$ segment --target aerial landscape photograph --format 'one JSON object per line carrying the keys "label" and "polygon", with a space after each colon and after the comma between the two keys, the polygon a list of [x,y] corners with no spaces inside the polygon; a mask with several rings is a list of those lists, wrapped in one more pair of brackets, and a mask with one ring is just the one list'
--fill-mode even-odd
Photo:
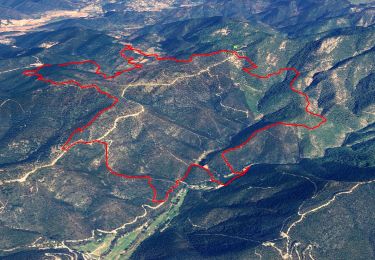
{"label": "aerial landscape photograph", "polygon": [[158,259],[195,260],[375,260],[375,0],[0,0],[0,260],[154,260]]}

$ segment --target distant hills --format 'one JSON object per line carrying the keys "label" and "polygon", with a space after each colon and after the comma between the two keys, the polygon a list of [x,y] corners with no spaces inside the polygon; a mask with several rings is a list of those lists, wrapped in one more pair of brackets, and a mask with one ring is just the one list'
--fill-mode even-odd
{"label": "distant hills", "polygon": [[[254,0],[226,1],[222,0],[130,1],[70,1],[3,0],[0,5],[0,255],[5,259],[42,259],[49,255],[60,256],[62,252],[76,258],[103,259],[297,259],[371,259],[375,257],[373,207],[375,173],[374,142],[375,107],[374,88],[374,7],[374,1],[298,0]],[[145,182],[125,180],[109,174],[104,164],[103,147],[99,145],[81,145],[64,154],[60,148],[72,131],[88,122],[96,113],[110,104],[110,100],[92,90],[79,90],[73,86],[54,87],[22,75],[22,71],[44,64],[55,64],[88,59],[97,61],[108,75],[128,67],[118,52],[127,42],[149,53],[185,58],[194,53],[205,53],[229,48],[248,56],[259,65],[256,73],[267,74],[284,67],[296,67],[302,74],[295,87],[309,94],[312,110],[327,117],[328,123],[314,131],[288,128],[270,129],[242,150],[227,157],[239,168],[253,163],[250,173],[223,189],[208,181],[207,175],[197,170],[172,194],[169,202],[159,206],[151,203],[152,193]],[[42,75],[57,80],[71,79],[97,85],[120,98],[120,103],[86,131],[76,136],[75,140],[102,138],[110,143],[109,162],[118,171],[134,175],[153,174],[158,189],[164,190],[173,185],[172,181],[183,174],[191,162],[208,165],[223,182],[231,177],[220,156],[220,151],[239,144],[258,128],[274,122],[285,121],[315,125],[317,120],[304,114],[305,101],[288,89],[291,73],[263,81],[249,77],[240,69],[245,65],[225,55],[208,58],[197,58],[192,64],[160,63],[128,52],[147,66],[147,70],[134,71],[108,82],[95,74],[94,67],[89,65],[45,68]],[[50,18],[51,12],[61,12],[61,16]]]}

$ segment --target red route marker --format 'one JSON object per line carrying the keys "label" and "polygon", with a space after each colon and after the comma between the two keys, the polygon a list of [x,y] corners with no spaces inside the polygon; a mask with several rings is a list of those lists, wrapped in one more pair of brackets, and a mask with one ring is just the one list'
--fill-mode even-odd
{"label": "red route marker", "polygon": [[232,55],[241,60],[245,60],[251,66],[242,68],[244,72],[253,77],[260,79],[266,79],[280,74],[286,71],[292,71],[295,75],[289,84],[291,90],[304,98],[306,102],[305,112],[313,116],[321,119],[319,123],[313,126],[302,124],[283,122],[276,122],[256,130],[241,144],[223,151],[221,156],[226,165],[235,176],[230,179],[226,182],[222,182],[215,178],[214,174],[207,168],[195,163],[190,164],[182,177],[176,180],[174,185],[170,186],[162,199],[158,199],[158,192],[152,182],[152,177],[149,175],[129,175],[113,170],[109,164],[108,151],[108,143],[101,140],[94,140],[86,141],[80,140],[70,143],[75,135],[84,131],[96,121],[102,114],[111,109],[119,102],[118,98],[103,90],[98,86],[94,84],[84,85],[74,80],[70,80],[58,82],[46,78],[39,72],[44,68],[53,66],[50,64],[45,64],[34,69],[24,71],[23,75],[30,77],[35,77],[39,81],[45,82],[52,85],[59,86],[74,85],[81,89],[94,89],[99,93],[113,100],[111,105],[101,110],[85,125],[74,130],[63,145],[61,149],[64,151],[68,151],[75,146],[79,144],[100,144],[104,146],[105,152],[105,166],[110,173],[116,176],[128,179],[142,179],[146,180],[153,193],[152,202],[157,203],[162,203],[168,200],[170,194],[187,178],[194,167],[202,169],[208,174],[210,181],[222,186],[228,186],[234,181],[247,173],[250,169],[251,165],[246,167],[241,171],[236,171],[225,156],[228,153],[242,148],[259,133],[279,125],[305,128],[309,130],[313,130],[318,128],[328,120],[322,115],[310,111],[310,102],[307,94],[294,88],[294,83],[301,74],[296,68],[282,68],[275,72],[265,75],[261,75],[251,72],[258,67],[248,56],[241,56],[238,52],[231,50],[219,50],[214,52],[197,54],[193,54],[187,59],[178,59],[174,57],[160,57],[158,54],[146,53],[139,49],[135,48],[131,45],[125,45],[120,52],[120,56],[132,67],[116,72],[112,75],[108,75],[101,71],[101,67],[96,61],[92,60],[75,61],[56,65],[62,67],[73,65],[91,64],[96,67],[95,73],[108,80],[115,78],[123,74],[134,70],[143,68],[142,64],[136,62],[134,58],[126,55],[125,51],[131,51],[145,57],[152,58],[159,61],[171,61],[179,63],[187,63],[192,62],[195,57],[209,57],[223,53]]}

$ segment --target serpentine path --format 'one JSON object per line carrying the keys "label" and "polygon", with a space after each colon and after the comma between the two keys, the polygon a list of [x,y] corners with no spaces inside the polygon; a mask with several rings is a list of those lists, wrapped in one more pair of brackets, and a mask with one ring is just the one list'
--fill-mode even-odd
{"label": "serpentine path", "polygon": [[107,80],[115,78],[125,73],[135,70],[143,68],[142,64],[137,62],[133,57],[127,56],[125,52],[129,51],[148,58],[153,58],[158,61],[172,61],[178,63],[187,63],[192,62],[195,57],[208,57],[217,55],[222,53],[232,55],[239,60],[243,60],[249,64],[249,67],[241,68],[244,72],[253,77],[260,79],[267,79],[279,75],[284,72],[293,72],[294,76],[289,85],[291,90],[304,98],[306,103],[305,108],[306,113],[321,119],[317,125],[310,126],[303,124],[283,122],[282,121],[269,124],[255,131],[241,144],[223,151],[221,157],[231,172],[235,175],[227,181],[223,182],[215,178],[214,174],[207,168],[201,165],[194,163],[190,164],[182,177],[176,180],[173,185],[169,187],[162,199],[158,199],[158,193],[156,187],[152,184],[153,178],[149,175],[129,175],[115,171],[109,164],[108,151],[109,143],[98,139],[87,141],[80,140],[72,142],[73,137],[77,134],[83,132],[102,116],[101,115],[114,107],[120,101],[117,97],[103,90],[98,86],[94,84],[85,85],[75,80],[59,81],[55,81],[46,78],[39,72],[44,68],[54,66],[49,64],[45,64],[40,66],[35,69],[23,71],[23,75],[30,77],[34,77],[38,80],[52,85],[59,86],[73,85],[83,89],[94,89],[99,93],[113,100],[112,104],[98,112],[88,123],[74,130],[63,145],[61,149],[64,151],[68,151],[75,146],[81,144],[91,145],[96,143],[104,146],[105,152],[105,164],[108,171],[112,174],[116,176],[128,179],[139,179],[146,180],[153,193],[152,201],[155,203],[161,203],[167,201],[170,195],[188,176],[193,168],[197,167],[203,170],[208,174],[210,181],[222,186],[227,186],[237,179],[246,174],[250,169],[251,165],[246,167],[241,171],[236,171],[226,157],[229,152],[240,149],[244,146],[259,133],[279,125],[290,127],[301,127],[309,130],[313,130],[318,128],[328,120],[322,114],[313,113],[310,109],[310,104],[309,97],[304,92],[297,90],[293,85],[301,73],[295,68],[282,68],[275,72],[264,75],[262,75],[251,72],[258,67],[248,56],[241,56],[238,52],[231,50],[219,50],[214,52],[197,54],[193,54],[187,59],[179,59],[172,57],[162,57],[157,54],[147,53],[130,45],[125,45],[120,52],[121,57],[132,67],[114,73],[113,75],[108,75],[101,71],[101,67],[96,61],[92,60],[74,61],[56,65],[55,66],[62,67],[73,65],[91,64],[96,67],[95,73]]}

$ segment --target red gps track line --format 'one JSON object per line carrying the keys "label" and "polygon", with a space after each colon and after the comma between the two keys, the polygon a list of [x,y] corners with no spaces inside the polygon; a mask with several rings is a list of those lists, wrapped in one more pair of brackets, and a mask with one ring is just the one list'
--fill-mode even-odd
{"label": "red gps track line", "polygon": [[50,64],[45,64],[34,69],[24,71],[23,75],[30,77],[36,77],[36,80],[57,86],[73,85],[81,89],[95,89],[98,93],[107,97],[113,100],[112,104],[96,113],[92,119],[85,125],[74,130],[63,145],[61,149],[64,151],[68,151],[75,146],[79,144],[84,144],[89,145],[97,143],[103,145],[105,150],[105,166],[110,173],[116,176],[128,179],[145,179],[153,193],[152,202],[157,203],[161,203],[167,201],[170,195],[182,182],[186,180],[193,168],[199,168],[205,171],[209,177],[210,181],[222,186],[227,186],[237,179],[246,174],[250,170],[251,164],[240,171],[236,171],[227,158],[226,154],[242,148],[259,133],[279,125],[305,128],[309,130],[313,130],[318,128],[328,120],[322,114],[313,113],[310,109],[311,104],[307,94],[293,87],[294,83],[301,74],[296,68],[282,68],[275,72],[265,75],[261,75],[251,72],[259,67],[247,56],[241,56],[238,52],[231,50],[219,50],[214,52],[197,54],[193,54],[187,59],[178,59],[174,57],[161,57],[157,54],[151,53],[147,53],[130,45],[125,45],[120,52],[120,56],[132,67],[115,72],[113,75],[108,75],[101,70],[101,66],[93,60],[74,61],[55,65],[61,67],[73,65],[91,64],[96,67],[95,73],[107,80],[115,78],[123,74],[134,70],[143,68],[143,64],[139,63],[132,57],[126,55],[125,51],[130,51],[144,57],[151,58],[160,61],[171,61],[179,63],[187,63],[192,62],[195,57],[208,57],[224,53],[232,55],[238,59],[246,61],[251,66],[242,68],[244,72],[253,77],[260,79],[266,79],[289,71],[295,74],[289,85],[291,90],[304,98],[306,102],[305,112],[315,117],[320,118],[320,122],[316,125],[310,126],[302,124],[283,122],[282,121],[269,124],[253,132],[244,142],[237,146],[225,150],[220,154],[223,160],[231,172],[235,175],[227,181],[223,182],[215,178],[214,174],[207,168],[195,163],[190,164],[182,177],[176,180],[174,185],[170,186],[162,199],[158,199],[158,193],[156,188],[152,182],[152,176],[148,175],[129,175],[115,171],[109,164],[108,148],[109,146],[107,142],[97,139],[88,141],[80,140],[70,143],[75,135],[84,131],[102,116],[101,115],[114,107],[119,102],[119,98],[103,90],[98,86],[94,84],[84,85],[75,80],[60,81],[55,81],[46,78],[39,72],[44,68],[53,66]]}

